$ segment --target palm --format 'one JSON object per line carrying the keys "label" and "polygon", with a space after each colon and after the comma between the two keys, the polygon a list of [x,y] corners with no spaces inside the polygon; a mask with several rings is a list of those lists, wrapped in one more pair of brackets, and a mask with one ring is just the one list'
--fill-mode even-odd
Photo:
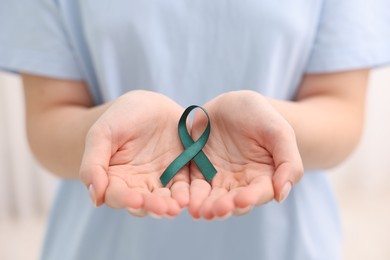
{"label": "palm", "polygon": [[[177,123],[183,109],[167,98],[147,92],[136,92],[115,102],[109,110],[102,116],[97,124],[99,129],[110,129],[110,133],[105,135],[105,139],[110,145],[110,154],[106,154],[107,162],[106,172],[108,183],[103,201],[109,206],[115,208],[127,208],[136,215],[144,215],[148,212],[160,216],[166,215],[173,216],[179,214],[180,208],[188,205],[188,181],[188,168],[184,168],[168,185],[167,188],[162,187],[159,177],[172,160],[182,152],[182,146],[177,134]],[[123,111],[131,111],[131,113],[123,113]]]}
{"label": "palm", "polygon": [[[231,213],[242,214],[248,211],[252,206],[266,203],[274,198],[273,177],[276,170],[274,156],[279,156],[270,152],[274,150],[278,135],[271,129],[280,128],[289,128],[285,121],[277,116],[263,100],[251,92],[241,92],[218,97],[204,106],[210,114],[211,130],[209,140],[203,150],[207,155],[216,168],[218,172],[210,184],[204,180],[198,168],[192,163],[191,168],[191,199],[190,212],[196,218],[202,217],[209,219],[226,216]],[[194,121],[192,132],[195,139],[200,135],[206,119],[197,113]]]}

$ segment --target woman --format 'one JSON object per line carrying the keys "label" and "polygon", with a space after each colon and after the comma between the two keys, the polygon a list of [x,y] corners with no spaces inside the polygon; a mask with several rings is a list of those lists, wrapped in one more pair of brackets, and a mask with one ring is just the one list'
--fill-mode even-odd
{"label": "woman", "polygon": [[[97,1],[20,1],[2,2],[1,21],[0,67],[21,73],[25,88],[27,112],[27,131],[31,147],[38,160],[51,171],[64,179],[58,192],[47,233],[42,259],[340,259],[340,231],[336,204],[323,169],[334,166],[345,158],[357,144],[362,129],[365,93],[369,68],[390,62],[390,35],[384,28],[389,21],[389,4],[379,0],[374,2],[329,0],[276,2],[260,1]],[[159,181],[160,174],[183,150],[177,131],[177,123],[184,107],[193,104],[203,105],[210,115],[211,135],[203,150],[218,171],[211,183],[207,183],[193,163],[183,168],[164,189]],[[190,131],[194,141],[201,135],[207,121],[200,111],[195,116]],[[192,220],[226,218],[232,214],[241,216],[210,222]],[[159,218],[166,216],[175,219],[152,219],[148,215]],[[302,178],[302,162],[306,173]]]}

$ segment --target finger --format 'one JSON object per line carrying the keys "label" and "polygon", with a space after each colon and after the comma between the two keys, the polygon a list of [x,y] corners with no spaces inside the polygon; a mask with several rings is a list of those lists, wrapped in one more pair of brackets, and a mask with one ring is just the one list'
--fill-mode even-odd
{"label": "finger", "polygon": [[302,161],[299,152],[294,133],[286,133],[280,135],[277,142],[276,142],[272,153],[275,165],[275,172],[273,176],[274,197],[277,201],[281,202],[286,199],[290,191],[292,186],[298,182],[302,178],[304,171]]}
{"label": "finger", "polygon": [[188,206],[190,198],[190,182],[189,169],[188,165],[187,165],[176,174],[172,181],[172,185],[170,187],[171,193],[171,197],[178,202],[180,207],[183,208],[187,206]]}
{"label": "finger", "polygon": [[84,184],[89,190],[91,198],[95,206],[101,205],[104,201],[104,196],[106,189],[108,185],[108,178],[107,174],[109,163],[111,156],[111,143],[110,134],[107,129],[107,131],[90,130],[86,138],[85,148],[80,168],[79,174],[81,179]]}
{"label": "finger", "polygon": [[213,212],[216,217],[221,218],[227,217],[227,216],[232,214],[234,209],[235,209],[234,199],[237,193],[240,188],[236,188],[231,190],[225,194],[223,195],[214,202]]}
{"label": "finger", "polygon": [[160,218],[169,213],[173,214],[175,213],[171,213],[171,208],[176,207],[173,205],[176,205],[177,210],[175,211],[180,212],[180,209],[176,201],[175,201],[170,197],[171,195],[170,190],[167,188],[156,188],[153,192],[149,194],[145,194],[145,198],[144,196],[145,202],[144,207],[147,212],[151,215],[155,217],[159,217]]}
{"label": "finger", "polygon": [[211,186],[210,185],[207,181],[200,179],[196,179],[191,182],[190,189],[190,194],[189,211],[193,218],[198,219],[200,218],[199,211],[200,208],[204,200],[208,197],[211,190]]}
{"label": "finger", "polygon": [[227,190],[224,188],[212,188],[210,194],[203,202],[200,208],[199,213],[200,216],[208,220],[212,220],[215,216],[214,211],[214,202],[227,193]]}
{"label": "finger", "polygon": [[177,216],[181,211],[181,209],[177,201],[172,198],[172,194],[169,188],[158,188],[153,191],[153,194],[160,196],[164,199],[167,206],[167,208],[166,213],[162,216],[172,217]]}
{"label": "finger", "polygon": [[181,209],[187,206],[188,206],[190,198],[190,186],[188,182],[180,181],[176,181],[178,182],[174,182],[172,186],[170,187],[171,193],[172,198],[177,201]]}
{"label": "finger", "polygon": [[274,195],[273,186],[270,177],[263,176],[256,178],[246,187],[242,187],[237,193],[234,199],[234,203],[236,208],[246,208],[252,206],[258,206],[267,203],[273,199]]}
{"label": "finger", "polygon": [[112,208],[118,209],[127,208],[140,209],[144,203],[143,194],[147,192],[147,190],[140,188],[129,188],[124,181],[117,178],[112,177],[109,185],[106,191],[105,198],[105,204]]}

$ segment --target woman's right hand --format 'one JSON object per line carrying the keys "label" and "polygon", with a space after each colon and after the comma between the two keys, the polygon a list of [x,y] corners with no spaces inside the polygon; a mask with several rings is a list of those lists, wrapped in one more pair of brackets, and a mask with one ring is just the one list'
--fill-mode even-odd
{"label": "woman's right hand", "polygon": [[120,97],[106,110],[90,129],[86,137],[85,149],[80,170],[80,176],[83,182],[89,190],[93,203],[98,206],[104,203],[108,206],[116,209],[125,208],[132,214],[138,216],[144,216],[148,214],[159,217],[167,216],[173,217],[179,214],[181,209],[187,206],[189,202],[189,170],[186,165],[170,182],[167,186],[163,188],[159,178],[167,167],[183,150],[177,131],[177,124],[184,109],[170,99],[160,94],[146,91],[131,91]]}

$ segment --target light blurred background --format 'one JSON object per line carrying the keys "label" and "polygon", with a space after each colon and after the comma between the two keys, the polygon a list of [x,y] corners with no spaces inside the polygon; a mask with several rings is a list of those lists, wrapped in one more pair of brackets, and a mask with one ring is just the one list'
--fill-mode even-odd
{"label": "light blurred background", "polygon": [[[366,124],[366,128],[360,145],[345,163],[329,172],[339,201],[344,232],[344,255],[346,260],[386,260],[390,259],[390,127],[390,68],[376,70],[372,73],[368,95],[368,102]],[[23,97],[21,82],[17,76],[4,73],[0,73],[0,260],[34,260],[39,258],[49,211],[55,192],[57,180],[38,166],[30,153],[25,136]]]}

